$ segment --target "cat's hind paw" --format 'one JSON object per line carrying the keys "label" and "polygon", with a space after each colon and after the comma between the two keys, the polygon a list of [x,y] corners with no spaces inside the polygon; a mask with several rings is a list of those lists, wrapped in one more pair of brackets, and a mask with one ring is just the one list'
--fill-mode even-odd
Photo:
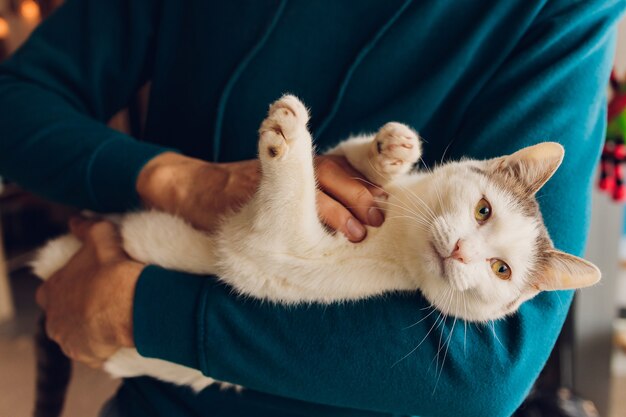
{"label": "cat's hind paw", "polygon": [[422,148],[419,136],[414,130],[403,124],[396,122],[389,122],[378,131],[372,144],[372,162],[375,169],[383,176],[393,176],[408,173],[413,166],[419,159],[422,153]]}
{"label": "cat's hind paw", "polygon": [[270,106],[267,118],[262,123],[259,132],[259,155],[261,159],[283,159],[294,142],[304,137],[310,139],[306,126],[309,119],[309,115],[307,110],[303,103],[296,97],[292,95],[284,95]]}

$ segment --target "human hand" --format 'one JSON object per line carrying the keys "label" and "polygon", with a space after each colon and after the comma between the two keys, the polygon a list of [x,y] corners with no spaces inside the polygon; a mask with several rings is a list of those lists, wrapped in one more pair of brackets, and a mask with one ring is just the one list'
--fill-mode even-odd
{"label": "human hand", "polygon": [[39,287],[36,294],[37,302],[46,313],[46,330],[49,337],[57,342],[67,356],[93,367],[98,367],[120,348],[134,346],[132,331],[132,311],[135,286],[144,265],[131,260],[123,251],[116,227],[109,222],[78,219],[70,221],[70,230],[84,243],[81,248],[62,269],[58,271]]}
{"label": "human hand", "polygon": [[342,233],[352,242],[358,242],[366,238],[366,230],[363,225],[378,227],[384,222],[384,214],[376,204],[374,198],[386,195],[383,190],[367,181],[364,176],[350,165],[343,156],[322,155],[315,157],[315,170],[319,188],[317,194],[317,203],[319,216],[327,226]]}
{"label": "human hand", "polygon": [[146,206],[180,216],[199,230],[213,231],[219,223],[220,217],[247,202],[252,196],[258,187],[260,176],[260,165],[258,160],[251,160],[229,163],[212,163],[170,152],[158,155],[147,163],[138,176],[136,188],[140,197]]}
{"label": "human hand", "polygon": [[[219,223],[220,217],[248,201],[257,189],[260,179],[260,164],[258,160],[251,160],[229,163],[211,163],[173,153],[163,153],[149,161],[139,175],[137,182],[137,191],[146,205],[169,213],[180,215],[198,229],[212,231]],[[364,224],[376,227],[380,226],[384,220],[383,214],[374,202],[374,197],[384,195],[383,191],[367,182],[343,157],[322,155],[315,158],[316,172],[319,188],[317,201],[320,217],[325,224],[334,230],[338,230],[354,242],[362,241],[366,235]]]}

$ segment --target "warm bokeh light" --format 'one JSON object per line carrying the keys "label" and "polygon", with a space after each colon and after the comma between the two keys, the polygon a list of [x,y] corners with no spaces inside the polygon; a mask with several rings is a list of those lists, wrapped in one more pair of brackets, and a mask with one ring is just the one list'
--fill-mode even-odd
{"label": "warm bokeh light", "polygon": [[8,23],[4,18],[0,17],[0,39],[4,39],[8,37],[10,30]]}
{"label": "warm bokeh light", "polygon": [[20,6],[19,12],[25,19],[33,21],[39,19],[41,15],[40,8],[38,4],[33,0],[23,0]]}

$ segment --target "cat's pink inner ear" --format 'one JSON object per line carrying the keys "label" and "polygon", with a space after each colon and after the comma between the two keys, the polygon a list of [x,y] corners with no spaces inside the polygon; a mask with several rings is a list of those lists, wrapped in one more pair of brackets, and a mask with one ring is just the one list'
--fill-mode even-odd
{"label": "cat's pink inner ear", "polygon": [[555,142],[544,142],[536,145],[524,148],[512,154],[501,159],[499,169],[506,170],[524,184],[530,194],[534,194],[549,180],[559,167],[564,157],[564,150],[563,146]]}
{"label": "cat's pink inner ear", "polygon": [[595,265],[581,258],[556,250],[551,250],[546,253],[546,260],[545,269],[543,270],[535,283],[538,289],[545,291],[575,289],[587,287],[596,284],[601,278],[601,272]]}

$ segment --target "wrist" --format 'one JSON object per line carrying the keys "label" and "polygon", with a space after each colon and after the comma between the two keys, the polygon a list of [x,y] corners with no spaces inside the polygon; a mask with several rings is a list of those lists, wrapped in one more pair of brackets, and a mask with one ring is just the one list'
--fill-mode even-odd
{"label": "wrist", "polygon": [[155,157],[148,162],[139,173],[136,183],[136,190],[144,206],[158,209],[166,211],[170,209],[169,205],[175,205],[186,198],[186,186],[189,182],[184,180],[184,178],[190,176],[189,170],[195,169],[195,165],[202,162],[174,152],[165,152]]}
{"label": "wrist", "polygon": [[204,289],[211,280],[205,277],[168,270],[149,264],[142,272],[135,291],[133,324],[134,340],[137,349],[142,356],[162,359],[194,368],[200,369],[198,346],[199,346],[198,323],[200,311],[200,304]]}
{"label": "wrist", "polygon": [[133,309],[135,293],[138,280],[145,266],[146,265],[133,261],[125,261],[118,264],[112,272],[111,276],[118,276],[122,278],[122,283],[117,288],[117,292],[116,297],[120,307],[118,315],[119,320],[116,320],[116,325],[113,331],[116,346],[127,347],[135,347],[133,332]]}

